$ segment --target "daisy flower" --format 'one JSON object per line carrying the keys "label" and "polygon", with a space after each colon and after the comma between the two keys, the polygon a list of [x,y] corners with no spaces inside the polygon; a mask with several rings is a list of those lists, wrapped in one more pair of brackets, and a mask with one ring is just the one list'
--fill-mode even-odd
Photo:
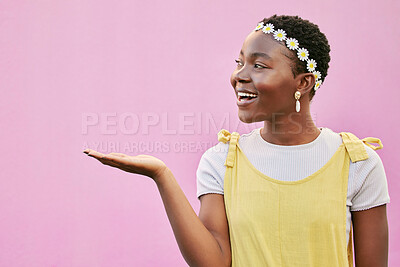
{"label": "daisy flower", "polygon": [[256,27],[254,30],[257,31],[263,28],[264,26],[263,22],[260,22]]}
{"label": "daisy flower", "polygon": [[303,48],[301,48],[299,49],[297,54],[299,59],[302,61],[304,61],[308,59],[308,57],[309,53],[307,49]]}
{"label": "daisy flower", "polygon": [[307,62],[307,68],[309,72],[313,72],[317,66],[317,64],[315,60],[311,59],[310,58]]}
{"label": "daisy flower", "polygon": [[314,75],[317,81],[318,80],[321,78],[321,73],[319,71],[315,71],[316,72],[313,72]]}
{"label": "daisy flower", "polygon": [[299,49],[298,48],[299,44],[297,40],[294,38],[288,38],[286,41],[287,47],[291,50]]}
{"label": "daisy flower", "polygon": [[286,37],[286,32],[284,30],[280,29],[278,29],[278,30],[274,32],[274,38],[279,41],[281,41],[285,39]]}
{"label": "daisy flower", "polygon": [[274,25],[270,23],[269,23],[265,25],[262,30],[263,32],[268,34],[274,31]]}
{"label": "daisy flower", "polygon": [[321,82],[320,80],[317,80],[315,84],[314,90],[316,90],[314,91],[318,90],[319,86],[320,88]]}

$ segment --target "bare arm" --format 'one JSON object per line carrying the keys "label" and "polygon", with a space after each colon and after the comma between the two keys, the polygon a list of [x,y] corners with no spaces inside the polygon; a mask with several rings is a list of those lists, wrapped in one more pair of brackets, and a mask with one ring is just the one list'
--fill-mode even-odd
{"label": "bare arm", "polygon": [[131,156],[119,153],[112,153],[105,155],[93,150],[85,150],[85,153],[97,159],[104,164],[109,166],[116,167],[127,172],[136,173],[148,176],[154,180],[158,188],[169,220],[180,250],[185,260],[190,266],[211,267],[217,267],[230,266],[230,250],[228,228],[225,213],[224,204],[222,196],[215,197],[210,194],[201,197],[202,201],[199,218],[194,211],[172,173],[165,165],[162,161],[154,157],[145,155]]}
{"label": "bare arm", "polygon": [[386,210],[386,204],[366,210],[352,212],[354,235],[355,259],[356,267],[388,267],[388,228]]}
{"label": "bare arm", "polygon": [[224,204],[222,195],[209,194],[201,196],[201,209],[198,217],[190,205],[187,199],[170,171],[166,170],[163,176],[159,178],[156,182],[179,247],[181,252],[187,263],[191,266],[207,266],[214,267],[230,266],[230,248],[228,228],[225,212]]}
{"label": "bare arm", "polygon": [[199,215],[200,219],[206,227],[213,235],[218,242],[222,252],[226,266],[231,266],[231,251],[229,231],[228,223],[226,215],[225,205],[224,200],[224,195],[211,193],[200,196],[201,205]]}

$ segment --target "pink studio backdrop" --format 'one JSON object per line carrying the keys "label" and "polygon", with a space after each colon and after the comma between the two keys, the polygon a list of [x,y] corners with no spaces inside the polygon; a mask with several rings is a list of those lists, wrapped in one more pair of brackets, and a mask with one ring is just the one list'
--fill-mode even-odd
{"label": "pink studio backdrop", "polygon": [[262,18],[275,14],[299,15],[318,24],[330,41],[332,59],[328,77],[313,101],[312,112],[317,125],[329,127],[336,131],[350,131],[361,137],[374,136],[382,139],[385,148],[378,151],[386,169],[391,199],[388,209],[390,233],[389,266],[400,265],[400,209],[399,144],[399,94],[398,80],[400,9],[399,1],[319,1],[315,0],[251,1],[142,1],[47,0],[31,1],[0,1],[0,118],[1,122],[0,215],[0,266],[187,266],[180,253],[156,186],[149,178],[128,173],[103,165],[81,152],[86,146],[104,153],[120,152],[132,155],[149,154],[162,158],[172,170],[197,214],[200,204],[196,197],[196,169],[202,153],[217,142],[216,132],[222,127],[242,134],[257,126],[238,123],[236,102],[229,79],[244,38]]}

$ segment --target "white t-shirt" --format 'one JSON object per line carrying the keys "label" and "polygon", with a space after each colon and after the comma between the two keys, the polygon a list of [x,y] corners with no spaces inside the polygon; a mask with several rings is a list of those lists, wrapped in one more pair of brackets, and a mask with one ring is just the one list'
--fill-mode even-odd
{"label": "white t-shirt", "polygon": [[[325,165],[334,154],[342,143],[342,137],[328,128],[318,128],[322,131],[317,138],[311,142],[306,144],[290,146],[277,145],[269,143],[262,138],[260,134],[261,127],[247,134],[240,135],[239,144],[243,152],[256,169],[268,176],[281,181],[294,181],[303,179],[311,175]],[[369,157],[368,159],[352,163],[350,159],[347,201],[347,219],[346,230],[348,243],[351,218],[351,211],[358,211],[367,209],[388,203],[390,201],[387,184],[386,176],[382,162],[378,154],[372,149],[364,144]],[[228,153],[229,143],[220,143],[210,148],[202,155],[197,171],[197,195],[198,199],[202,194],[213,193],[224,194],[224,179],[226,167],[224,164]]]}

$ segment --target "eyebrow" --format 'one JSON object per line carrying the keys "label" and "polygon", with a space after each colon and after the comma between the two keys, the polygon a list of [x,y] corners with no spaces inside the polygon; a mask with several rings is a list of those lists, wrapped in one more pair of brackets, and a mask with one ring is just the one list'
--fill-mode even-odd
{"label": "eyebrow", "polygon": [[[272,58],[267,54],[260,52],[256,52],[251,54],[250,53],[250,58],[260,57],[264,58],[268,60]],[[244,55],[243,51],[240,51],[240,55]]]}

